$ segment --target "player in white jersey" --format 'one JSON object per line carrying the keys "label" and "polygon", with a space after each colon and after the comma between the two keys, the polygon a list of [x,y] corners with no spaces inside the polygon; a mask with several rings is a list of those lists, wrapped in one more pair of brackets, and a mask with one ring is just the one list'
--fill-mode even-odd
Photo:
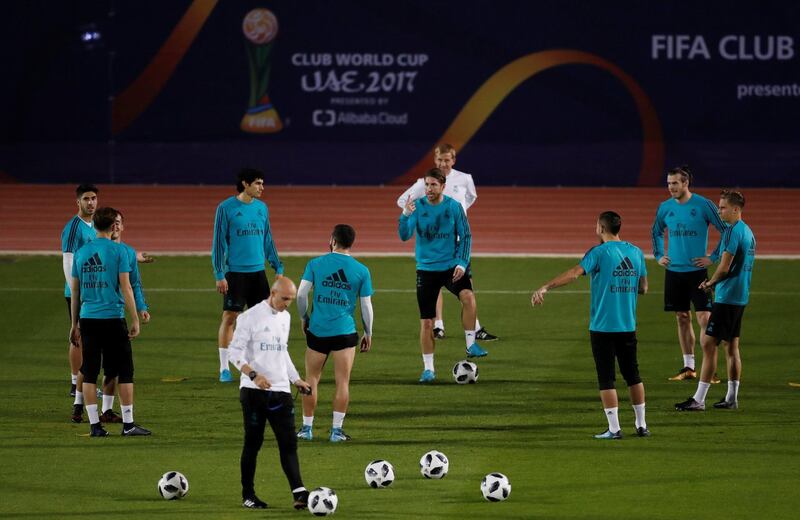
{"label": "player in white jersey", "polygon": [[265,426],[268,420],[275,435],[280,455],[281,465],[289,483],[294,499],[294,507],[301,510],[307,506],[308,493],[301,479],[295,432],[293,400],[290,389],[292,384],[305,394],[312,389],[300,376],[288,354],[288,341],[291,317],[287,309],[296,296],[296,287],[290,279],[282,277],[274,281],[268,298],[246,310],[237,317],[232,341],[229,346],[229,360],[240,372],[240,400],[243,412],[245,434],[243,451],[240,459],[243,507],[262,510],[268,506],[255,495],[254,480],[257,456],[263,442]]}
{"label": "player in white jersey", "polygon": [[[460,171],[453,168],[456,161],[456,150],[451,144],[439,144],[434,150],[434,164],[445,176],[446,182],[443,194],[460,203],[466,215],[468,210],[477,199],[477,195],[472,175]],[[403,210],[408,201],[420,199],[426,195],[424,178],[420,178],[398,198],[397,205]],[[444,325],[442,316],[443,300],[440,290],[436,305],[436,315],[434,325],[434,337],[441,340],[445,337]],[[482,327],[476,316],[476,340],[487,341],[498,340],[497,336],[491,334]]]}

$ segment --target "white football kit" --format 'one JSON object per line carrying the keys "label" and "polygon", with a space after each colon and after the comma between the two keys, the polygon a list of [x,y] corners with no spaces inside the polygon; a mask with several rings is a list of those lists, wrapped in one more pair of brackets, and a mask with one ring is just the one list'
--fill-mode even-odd
{"label": "white football kit", "polygon": [[[477,199],[477,195],[472,175],[453,169],[452,168],[450,172],[447,176],[444,191],[444,195],[448,196],[459,202],[466,213],[468,209]],[[416,200],[425,196],[425,187],[424,178],[420,178],[398,198],[397,204],[402,210],[409,199]]]}

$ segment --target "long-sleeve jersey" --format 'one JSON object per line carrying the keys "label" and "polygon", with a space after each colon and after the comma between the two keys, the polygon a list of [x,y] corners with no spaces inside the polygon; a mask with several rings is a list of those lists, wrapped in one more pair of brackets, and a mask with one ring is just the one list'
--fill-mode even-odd
{"label": "long-sleeve jersey", "polygon": [[[668,229],[669,235],[667,256],[671,259],[666,269],[677,272],[688,272],[703,269],[694,265],[692,258],[706,257],[708,242],[708,226],[712,225],[722,234],[725,228],[725,224],[718,215],[717,209],[711,201],[693,192],[689,200],[682,204],[671,198],[665,201],[659,206],[651,232],[653,255],[657,261],[664,255],[664,228]],[[717,261],[719,257],[719,247],[711,255],[712,260]]]}
{"label": "long-sleeve jersey", "polygon": [[[453,169],[449,173],[446,178],[446,181],[443,193],[460,203],[465,213],[477,199],[477,194],[472,175]],[[409,199],[416,200],[425,196],[425,189],[424,178],[420,178],[398,198],[397,204],[402,210]]]}
{"label": "long-sleeve jersey", "polygon": [[212,262],[216,280],[222,280],[226,272],[237,272],[244,273],[257,272],[263,269],[266,260],[278,274],[283,274],[283,267],[272,238],[267,205],[257,199],[245,204],[233,195],[219,204],[216,211],[212,252]]}
{"label": "long-sleeve jersey", "polygon": [[401,214],[398,226],[398,233],[402,241],[407,241],[417,233],[415,252],[418,270],[427,271],[445,271],[458,265],[465,269],[470,262],[471,244],[471,230],[462,206],[456,200],[444,195],[440,204],[431,205],[425,197],[416,200],[416,210],[408,216]]}
{"label": "long-sleeve jersey", "polygon": [[[241,371],[242,365],[247,364],[258,373],[265,376],[271,384],[270,391],[281,392],[290,392],[290,385],[301,378],[288,353],[288,340],[291,317],[288,311],[276,311],[266,301],[262,301],[239,315],[237,319],[233,339],[228,349],[230,361]],[[240,388],[259,389],[247,374],[242,373],[240,379]]]}
{"label": "long-sleeve jersey", "polygon": [[143,287],[141,282],[141,278],[138,266],[135,249],[129,245],[121,241],[120,244],[125,250],[132,269],[130,273],[130,282],[134,295],[136,310],[139,312],[147,311],[148,307],[143,292]]}

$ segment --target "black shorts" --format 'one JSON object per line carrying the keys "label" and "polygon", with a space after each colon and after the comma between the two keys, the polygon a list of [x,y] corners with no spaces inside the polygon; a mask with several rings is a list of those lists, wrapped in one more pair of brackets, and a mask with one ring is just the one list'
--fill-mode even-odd
{"label": "black shorts", "polygon": [[714,303],[705,333],[709,336],[714,337],[717,341],[717,345],[721,341],[731,342],[735,338],[740,337],[741,325],[745,306],[720,303]]}
{"label": "black shorts", "polygon": [[712,300],[710,295],[698,287],[707,277],[707,272],[704,268],[696,271],[680,272],[665,270],[664,297],[664,310],[672,312],[683,312],[690,311],[690,303],[694,306],[696,312],[710,311],[712,306]]}
{"label": "black shorts", "polygon": [[268,298],[270,293],[269,284],[264,270],[251,273],[245,273],[229,272],[224,275],[228,283],[228,291],[223,300],[223,311],[229,311],[240,312],[244,311],[245,306],[249,308]]}
{"label": "black shorts", "polygon": [[468,290],[472,291],[471,274],[469,265],[464,274],[457,282],[453,283],[452,278],[456,267],[445,271],[427,271],[417,270],[416,289],[418,303],[421,319],[433,319],[436,314],[436,303],[441,288],[445,287],[457,297],[462,290]]}
{"label": "black shorts", "polygon": [[337,351],[355,347],[358,343],[358,334],[354,333],[350,334],[325,337],[320,337],[315,335],[309,331],[306,331],[306,341],[308,348],[315,351],[326,355],[333,351]]}
{"label": "black shorts", "polygon": [[639,373],[637,355],[637,340],[635,332],[600,332],[590,331],[590,340],[597,373],[599,390],[615,389],[615,357],[618,364],[620,372],[629,387],[642,382]]}
{"label": "black shorts", "polygon": [[101,365],[105,376],[111,378],[119,377],[119,383],[133,383],[133,366],[132,353],[126,321],[122,318],[110,319],[93,319],[81,318],[79,322],[83,348],[83,362],[80,370],[84,377],[84,381],[88,383],[96,383],[100,371]]}

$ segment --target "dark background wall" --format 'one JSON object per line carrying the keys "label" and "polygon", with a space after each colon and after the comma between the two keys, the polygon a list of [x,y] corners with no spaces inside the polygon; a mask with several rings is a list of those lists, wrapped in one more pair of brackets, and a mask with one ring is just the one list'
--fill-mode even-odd
{"label": "dark background wall", "polygon": [[[203,183],[228,184],[235,169],[244,164],[265,169],[272,184],[359,184],[404,183],[465,107],[492,106],[470,137],[459,142],[458,167],[475,174],[481,185],[536,185],[617,186],[661,183],[664,168],[689,162],[700,185],[799,186],[800,160],[800,9],[792,2],[641,2],[420,1],[219,1],[14,1],[0,5],[0,179],[29,182]],[[581,51],[615,66],[639,86],[656,113],[660,134],[644,143],[642,115],[619,75],[597,66],[566,61],[546,68],[515,85],[500,85],[472,100],[483,84],[509,64],[534,53],[555,50]],[[251,67],[268,67],[268,94],[283,128],[271,133],[244,132],[239,125],[249,106],[253,81],[266,79]],[[269,49],[248,42],[242,31],[243,18],[254,8],[268,8],[278,20],[279,30]],[[662,153],[642,171],[644,144]],[[185,40],[185,52],[167,42]],[[250,58],[270,52],[267,61]]]}

